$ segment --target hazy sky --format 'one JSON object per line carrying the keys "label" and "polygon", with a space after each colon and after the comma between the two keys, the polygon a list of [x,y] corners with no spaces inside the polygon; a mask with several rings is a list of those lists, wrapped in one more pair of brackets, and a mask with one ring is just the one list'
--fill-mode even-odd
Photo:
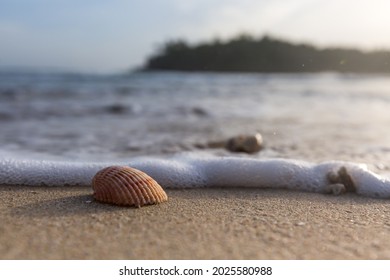
{"label": "hazy sky", "polygon": [[103,0],[0,0],[0,68],[5,67],[51,68],[75,71],[101,72],[120,71],[141,65],[150,54],[160,45],[169,39],[184,38],[191,42],[197,42],[217,37],[225,39],[244,32],[259,36],[265,33],[300,42],[310,42],[320,46],[355,46],[363,48],[390,48],[390,1],[386,0]]}

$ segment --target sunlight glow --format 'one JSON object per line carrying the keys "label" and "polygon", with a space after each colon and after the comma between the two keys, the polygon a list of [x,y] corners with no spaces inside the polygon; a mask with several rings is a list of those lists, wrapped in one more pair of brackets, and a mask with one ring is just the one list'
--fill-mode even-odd
{"label": "sunlight glow", "polygon": [[0,67],[12,66],[29,67],[55,67],[72,69],[82,71],[118,71],[141,65],[158,45],[170,39],[183,38],[191,42],[197,42],[217,38],[226,39],[243,32],[258,36],[269,34],[290,40],[307,42],[323,46],[345,46],[372,49],[385,48],[390,49],[390,39],[388,32],[390,25],[390,2],[383,0],[263,0],[215,0],[211,1],[201,0],[155,0],[152,8],[149,2],[139,0],[127,1],[53,1],[41,0],[32,2],[25,0],[16,1],[6,0],[0,4],[0,36],[2,40],[0,47]]}

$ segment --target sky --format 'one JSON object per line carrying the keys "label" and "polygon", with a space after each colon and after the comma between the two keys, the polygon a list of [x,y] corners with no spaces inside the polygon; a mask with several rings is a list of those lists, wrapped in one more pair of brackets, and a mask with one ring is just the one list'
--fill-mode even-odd
{"label": "sky", "polygon": [[320,47],[334,46],[355,47],[368,50],[377,49],[390,49],[390,1],[386,0],[80,0],[0,0],[0,68],[52,69],[81,72],[104,73],[126,71],[140,66],[167,41],[182,38],[193,44],[217,38],[224,40],[231,38],[241,33],[247,33],[256,36],[270,35],[295,42],[311,43]]}

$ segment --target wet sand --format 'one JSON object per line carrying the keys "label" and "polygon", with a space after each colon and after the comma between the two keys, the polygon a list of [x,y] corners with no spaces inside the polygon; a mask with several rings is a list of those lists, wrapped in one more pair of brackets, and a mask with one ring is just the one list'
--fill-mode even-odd
{"label": "wet sand", "polygon": [[8,186],[0,186],[0,259],[390,259],[390,205],[388,200],[366,198],[351,194],[337,196],[281,190],[239,188],[227,189],[216,188],[210,189],[166,190],[170,201],[159,205],[149,206],[137,209],[107,205],[93,201],[90,188],[73,187],[51,188]]}

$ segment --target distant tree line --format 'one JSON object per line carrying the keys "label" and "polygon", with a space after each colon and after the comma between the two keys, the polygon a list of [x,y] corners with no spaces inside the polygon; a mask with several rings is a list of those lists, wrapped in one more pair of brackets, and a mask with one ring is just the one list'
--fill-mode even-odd
{"label": "distant tree line", "polygon": [[195,45],[191,45],[183,40],[169,41],[147,60],[143,70],[166,70],[189,71],[218,71],[227,72],[231,71],[244,72],[312,72],[327,71],[350,72],[390,72],[390,51],[377,51],[365,52],[355,49],[333,48],[320,49],[308,44],[295,44],[267,36],[257,39],[247,35],[241,35],[226,42],[216,40]]}

